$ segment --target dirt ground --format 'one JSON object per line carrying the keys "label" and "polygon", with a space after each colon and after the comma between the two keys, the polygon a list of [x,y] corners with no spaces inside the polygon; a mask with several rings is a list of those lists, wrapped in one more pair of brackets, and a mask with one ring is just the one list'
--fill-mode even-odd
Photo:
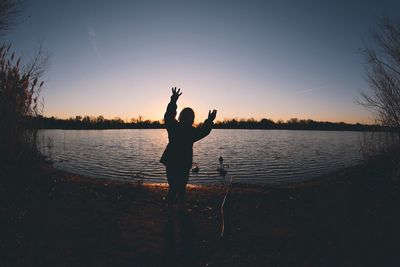
{"label": "dirt ground", "polygon": [[187,212],[176,212],[170,217],[164,204],[167,187],[163,185],[144,185],[83,177],[56,170],[48,164],[42,164],[40,169],[28,173],[22,170],[17,173],[3,172],[0,187],[0,266],[400,266],[400,260],[400,195],[398,179],[393,174],[392,165],[387,160],[353,167],[304,183],[286,185],[281,187],[233,185],[225,208],[226,220],[226,237],[221,239],[221,206],[227,187],[219,185],[211,186],[189,186],[187,193]]}

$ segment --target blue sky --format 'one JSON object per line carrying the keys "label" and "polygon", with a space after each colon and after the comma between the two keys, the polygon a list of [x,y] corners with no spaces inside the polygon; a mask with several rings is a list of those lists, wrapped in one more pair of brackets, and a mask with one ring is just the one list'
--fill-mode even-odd
{"label": "blue sky", "polygon": [[175,85],[183,90],[178,109],[189,106],[195,109],[197,121],[203,120],[209,109],[218,109],[218,119],[240,117],[283,119],[294,117],[321,120],[355,122],[368,122],[371,115],[355,102],[361,90],[369,90],[365,78],[365,61],[358,51],[362,45],[362,41],[377,24],[379,18],[385,15],[399,20],[400,1],[82,1],[32,0],[25,3],[17,27],[5,37],[13,43],[14,50],[28,58],[40,42],[49,53],[52,60],[44,78],[45,115],[65,118],[78,115],[101,115],[111,118],[118,116],[124,119],[141,115],[146,119],[161,119],[170,95],[170,88]]}

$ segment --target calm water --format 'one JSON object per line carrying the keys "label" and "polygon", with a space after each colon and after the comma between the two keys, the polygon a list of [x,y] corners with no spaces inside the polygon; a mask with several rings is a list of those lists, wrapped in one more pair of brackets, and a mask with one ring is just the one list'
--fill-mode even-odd
{"label": "calm water", "polygon": [[[210,136],[194,144],[194,160],[198,165],[201,171],[197,174],[191,174],[190,181],[194,183],[218,183],[227,181],[232,174],[234,182],[255,183],[272,183],[303,180],[319,176],[346,166],[357,164],[361,161],[360,142],[363,134],[356,132],[270,130],[269,130],[213,130]],[[54,161],[56,167],[73,173],[102,178],[125,179],[136,179],[138,173],[142,173],[146,182],[166,182],[165,170],[159,159],[167,143],[167,132],[162,129],[135,130],[43,130],[41,141],[43,152]],[[228,173],[225,178],[220,176],[216,170],[219,156],[224,156],[225,163],[229,165]]]}

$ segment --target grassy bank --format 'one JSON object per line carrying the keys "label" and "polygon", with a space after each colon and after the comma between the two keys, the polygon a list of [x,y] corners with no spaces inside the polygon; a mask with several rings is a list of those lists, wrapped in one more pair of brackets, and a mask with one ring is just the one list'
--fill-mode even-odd
{"label": "grassy bank", "polygon": [[[191,210],[189,216],[193,223],[190,234],[194,238],[195,256],[191,258],[184,257],[186,247],[182,246],[182,234],[184,225],[180,223],[179,216],[175,214],[173,235],[177,254],[172,265],[230,266],[398,266],[400,262],[398,251],[400,247],[400,214],[399,209],[400,197],[398,180],[394,175],[392,162],[386,158],[369,163],[345,169],[305,183],[289,185],[283,188],[276,188],[256,186],[233,186],[231,194],[231,234],[227,243],[220,240],[221,221],[220,208],[226,189],[222,186],[192,187],[188,189],[188,205]],[[0,266],[165,266],[167,262],[164,248],[167,212],[162,202],[168,188],[160,185],[139,185],[77,176],[53,169],[50,165],[43,164],[29,171],[3,171],[0,188],[1,192],[0,213]]]}

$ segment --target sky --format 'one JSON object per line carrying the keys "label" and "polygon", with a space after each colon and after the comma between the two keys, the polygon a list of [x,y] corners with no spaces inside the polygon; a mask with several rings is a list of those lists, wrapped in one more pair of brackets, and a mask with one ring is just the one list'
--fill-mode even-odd
{"label": "sky", "polygon": [[141,115],[144,119],[161,120],[171,93],[171,87],[179,87],[183,93],[178,102],[178,111],[188,106],[195,110],[197,122],[205,120],[209,109],[218,109],[217,120],[228,118],[269,118],[274,120],[294,118],[367,123],[371,122],[372,115],[355,102],[363,91],[369,91],[365,76],[365,59],[359,52],[372,29],[376,28],[380,17],[387,16],[399,20],[400,1],[232,1],[141,1],[25,0],[17,25],[5,38],[13,43],[13,49],[28,60],[40,43],[50,56],[50,63],[43,79],[45,83],[42,93],[45,102],[43,115],[64,118],[86,115],[128,119]]}

